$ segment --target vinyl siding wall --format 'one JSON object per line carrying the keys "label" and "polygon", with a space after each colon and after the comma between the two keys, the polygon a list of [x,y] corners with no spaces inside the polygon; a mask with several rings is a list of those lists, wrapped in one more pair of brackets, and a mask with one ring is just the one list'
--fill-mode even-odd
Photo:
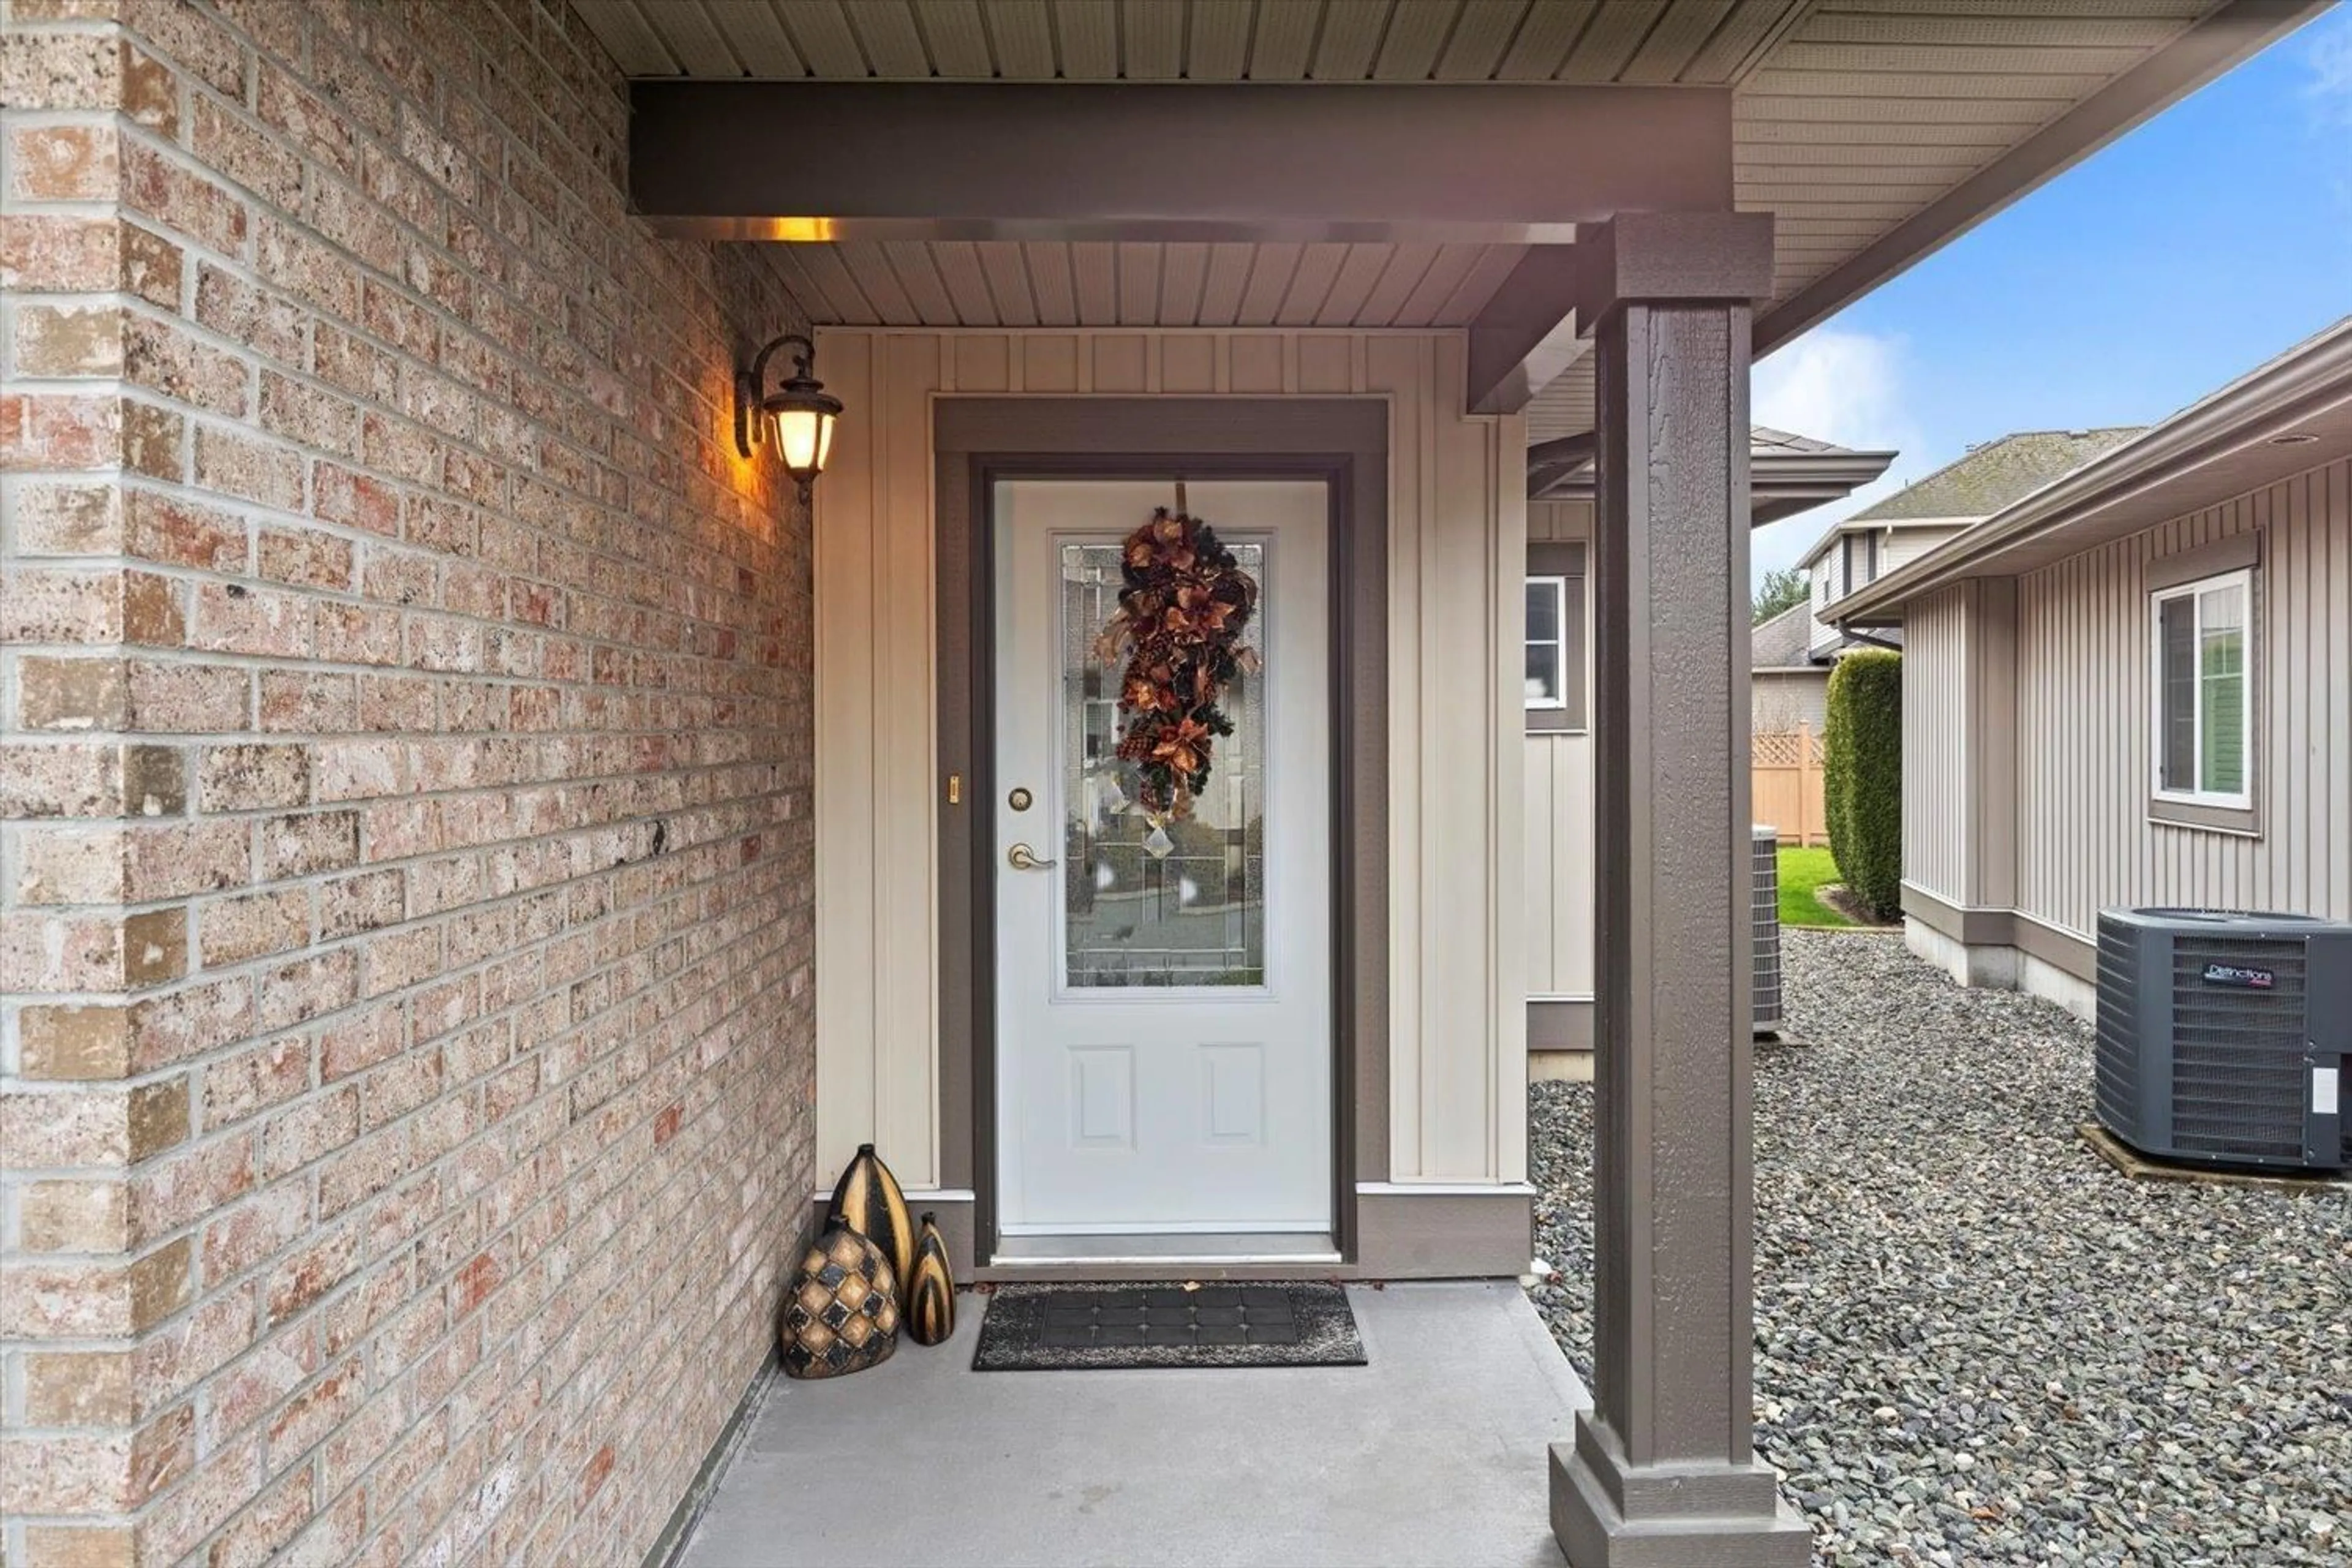
{"label": "vinyl siding wall", "polygon": [[1786,732],[1803,725],[1818,735],[1823,731],[1826,721],[1826,688],[1829,671],[1825,666],[1818,669],[1757,671],[1751,677],[1751,729],[1753,732]]}
{"label": "vinyl siding wall", "polygon": [[[2024,914],[2089,938],[2100,907],[2120,904],[2185,904],[2284,910],[2352,919],[2352,464],[2336,463],[2057,563],[2020,579],[2018,683],[2018,904]],[[2263,830],[2255,837],[2148,821],[2150,692],[2149,609],[2143,579],[2152,561],[2252,530],[2264,531],[2257,583],[2255,795]]]}
{"label": "vinyl siding wall", "polygon": [[1905,624],[1905,691],[1903,733],[1904,879],[1951,903],[1964,906],[1971,901],[1966,876],[1968,813],[1966,782],[1969,730],[1964,696],[1970,584],[1960,584],[1910,604]]}
{"label": "vinyl siding wall", "polygon": [[815,500],[817,1133],[820,1169],[836,1169],[862,1141],[882,1145],[909,1188],[937,1187],[942,1173],[937,924],[940,772],[936,752],[931,416],[936,400],[952,396],[1363,396],[1389,405],[1390,858],[1385,868],[1391,917],[1389,1178],[1398,1182],[1515,1183],[1525,1178],[1525,973],[1521,773],[1525,421],[1464,415],[1465,341],[1459,332],[841,329],[819,333],[825,378],[849,406]]}
{"label": "vinyl siding wall", "polygon": [[1881,532],[1880,575],[1884,575],[1932,550],[1962,531],[1962,525],[1950,528],[1931,527],[1891,528]]}
{"label": "vinyl siding wall", "polygon": [[[1594,755],[1590,731],[1530,733],[1526,740],[1526,935],[1528,994],[1534,999],[1589,1002],[1593,993],[1594,910]],[[1593,510],[1587,502],[1537,501],[1528,504],[1529,541],[1590,542]],[[1588,612],[1583,667],[1589,688],[1591,672],[1591,616]]]}

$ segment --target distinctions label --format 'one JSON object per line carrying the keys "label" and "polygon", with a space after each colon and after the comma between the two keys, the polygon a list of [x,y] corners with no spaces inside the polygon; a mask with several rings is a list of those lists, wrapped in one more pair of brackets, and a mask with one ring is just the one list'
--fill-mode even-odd
{"label": "distinctions label", "polygon": [[2208,962],[2203,968],[2201,979],[2207,984],[2252,989],[2270,989],[2274,985],[2274,971],[2259,967]]}

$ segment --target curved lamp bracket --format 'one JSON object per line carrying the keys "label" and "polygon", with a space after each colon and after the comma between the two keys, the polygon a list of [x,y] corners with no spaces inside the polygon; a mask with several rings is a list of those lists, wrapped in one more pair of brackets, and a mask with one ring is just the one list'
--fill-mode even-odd
{"label": "curved lamp bracket", "polygon": [[780,349],[793,347],[796,380],[813,381],[814,345],[807,335],[788,332],[772,339],[759,350],[749,371],[737,374],[736,383],[735,440],[740,456],[751,458],[761,438],[761,416],[764,412],[766,368],[772,356]]}

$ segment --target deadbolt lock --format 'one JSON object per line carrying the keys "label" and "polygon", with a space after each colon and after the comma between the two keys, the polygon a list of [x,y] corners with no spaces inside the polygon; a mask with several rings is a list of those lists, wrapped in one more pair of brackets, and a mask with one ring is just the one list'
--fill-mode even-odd
{"label": "deadbolt lock", "polygon": [[1034,802],[1034,796],[1028,789],[1015,786],[1007,796],[1009,807],[1016,812],[1029,810]]}

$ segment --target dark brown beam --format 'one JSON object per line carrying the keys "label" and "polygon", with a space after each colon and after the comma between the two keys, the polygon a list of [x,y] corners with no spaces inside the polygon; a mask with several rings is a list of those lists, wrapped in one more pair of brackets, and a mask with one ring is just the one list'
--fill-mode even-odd
{"label": "dark brown beam", "polygon": [[1757,320],[1753,352],[1760,358],[2006,207],[2332,5],[2335,0],[2231,0],[2196,24],[2188,32],[2096,91],[1871,244]]}
{"label": "dark brown beam", "polygon": [[1385,84],[885,83],[641,81],[632,83],[631,186],[635,207],[665,235],[726,238],[938,238],[1559,242],[1622,209],[1713,210],[1729,206],[1733,193],[1731,100],[1727,89],[1612,86]]}
{"label": "dark brown beam", "polygon": [[1472,414],[1517,413],[1584,353],[1587,344],[1580,336],[1572,316],[1578,268],[1573,246],[1531,246],[1470,324],[1467,336],[1467,407]]}

